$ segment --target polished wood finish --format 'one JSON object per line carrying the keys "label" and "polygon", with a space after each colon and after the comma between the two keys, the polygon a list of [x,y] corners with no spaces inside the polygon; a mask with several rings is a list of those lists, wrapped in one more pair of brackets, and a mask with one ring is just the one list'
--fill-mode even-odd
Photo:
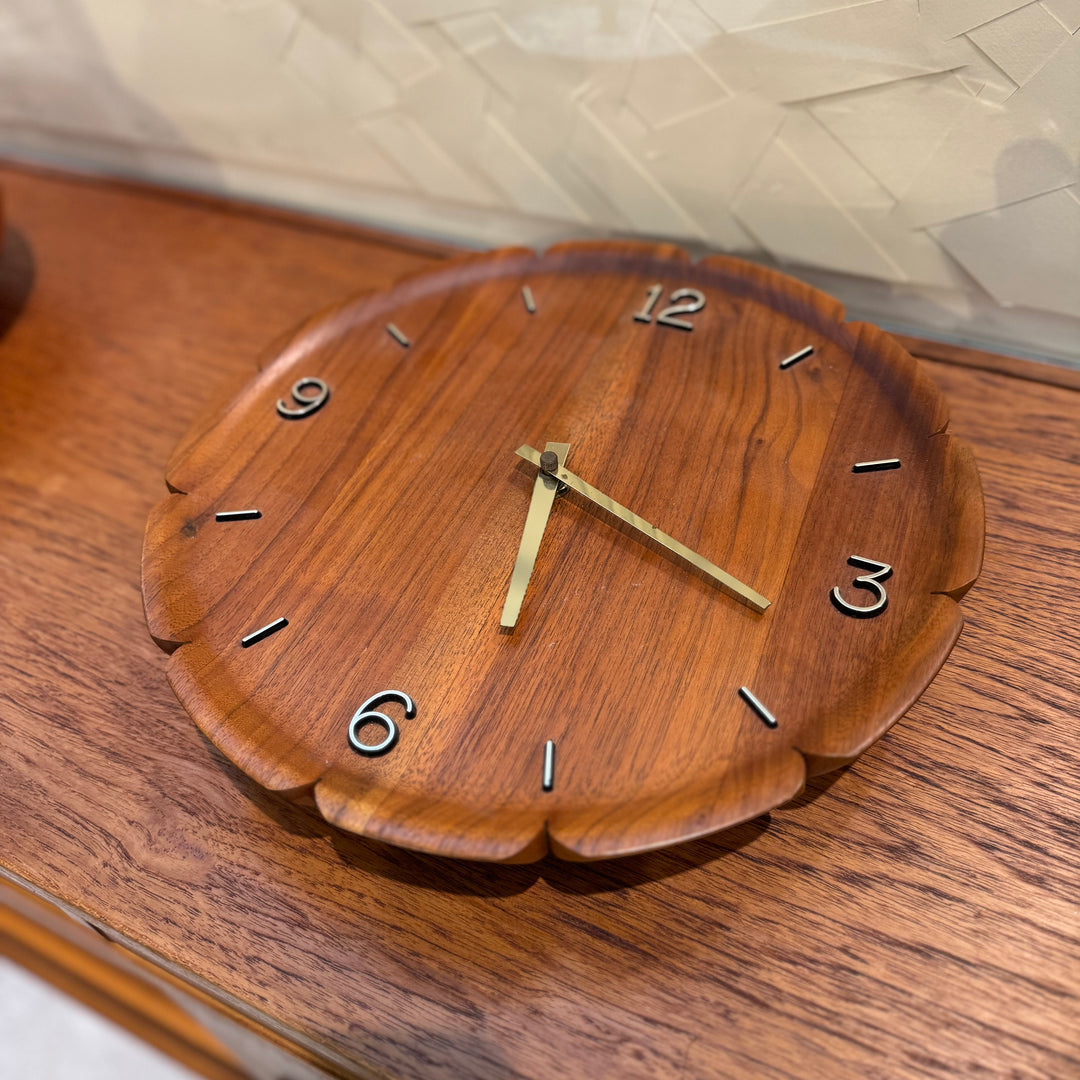
{"label": "polished wood finish", "polygon": [[[583,860],[638,853],[738,824],[796,796],[809,776],[848,763],[902,715],[941,666],[963,623],[956,602],[976,578],[983,550],[983,506],[977,471],[966,445],[945,433],[947,404],[909,355],[872,326],[845,323],[839,303],[790,278],[727,258],[692,264],[677,248],[594,242],[467,257],[309,321],[207,427],[185,440],[165,476],[172,494],[152,513],[143,556],[144,601],[152,635],[170,653],[169,678],[185,708],[219,748],[267,789],[313,797],[328,820],[352,831],[428,853],[501,861],[533,861],[548,852]],[[644,534],[568,490],[549,521],[526,605],[512,633],[498,624],[535,474],[513,450],[552,439],[570,444],[572,470],[721,567],[773,602],[759,612]],[[404,690],[418,705],[390,752],[360,755],[346,738],[351,716],[382,689]],[[875,598],[852,588],[851,554],[889,563],[888,606],[872,618],[852,617],[829,602],[840,585],[860,614]],[[692,288],[705,306],[666,326],[664,298],[648,316],[634,315],[655,281],[673,298]],[[900,470],[854,474],[855,461],[899,456]],[[542,752],[548,739],[557,745],[554,784],[542,787]],[[766,723],[738,694],[747,683],[777,719]],[[219,523],[216,512],[257,506],[258,521]],[[532,314],[521,300],[526,285],[537,300]]]}
{"label": "polished wood finish", "polygon": [[730,831],[669,850],[607,863],[480,866],[415,855],[340,832],[307,808],[263,792],[199,735],[165,683],[166,659],[146,635],[136,573],[146,516],[160,497],[162,467],[201,404],[228,380],[250,378],[250,358],[320,305],[388,283],[434,258],[352,230],[313,230],[177,195],[0,170],[10,228],[0,260],[0,404],[0,586],[0,861],[7,870],[63,901],[149,959],[340,1072],[362,1077],[821,1077],[849,1080],[970,1075],[1062,1079],[1080,1071],[1080,945],[1076,909],[1080,768],[1074,731],[1080,696],[1076,433],[1080,395],[1062,386],[939,362],[926,365],[951,406],[951,431],[974,447],[986,495],[988,534],[983,573],[963,602],[967,626],[939,676],[904,718],[850,767],[814,780],[793,804]]}

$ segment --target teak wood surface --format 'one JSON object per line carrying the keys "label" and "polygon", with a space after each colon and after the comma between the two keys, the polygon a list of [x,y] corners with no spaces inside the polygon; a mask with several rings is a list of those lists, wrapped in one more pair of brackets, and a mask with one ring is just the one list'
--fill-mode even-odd
{"label": "teak wood surface", "polygon": [[970,1076],[1062,1079],[1080,1074],[1080,955],[1077,716],[1080,712],[1077,565],[1080,394],[1065,373],[1035,365],[926,363],[950,405],[951,431],[973,446],[985,490],[988,538],[982,575],[964,601],[966,629],[932,687],[894,728],[850,767],[811,782],[795,802],[720,835],[652,854],[592,865],[481,866],[418,855],[348,835],[250,781],[201,738],[165,682],[166,659],[145,631],[137,573],[145,519],[161,495],[162,466],[207,399],[314,309],[394,280],[446,255],[435,247],[261,210],[111,183],[81,181],[8,167],[0,170],[7,228],[0,260],[0,604],[0,861],[6,874],[81,912],[109,935],[290,1041],[335,1074],[368,1077],[649,1077],[874,1078]]}
{"label": "teak wood surface", "polygon": [[[979,479],[968,447],[946,431],[948,406],[928,376],[894,341],[870,325],[845,322],[839,302],[779,273],[718,255],[694,264],[674,246],[595,242],[558,245],[541,256],[518,248],[459,259],[311,319],[210,422],[199,420],[166,469],[170,494],[152,512],[143,555],[143,598],[152,635],[171,653],[167,674],[183,705],[220,750],[267,789],[310,797],[332,824],[425,853],[523,863],[551,853],[576,860],[636,854],[750,820],[798,795],[807,777],[847,764],[905,712],[943,662],[963,623],[956,601],[974,582],[982,558],[984,518]],[[570,446],[570,466],[768,597],[764,611],[753,610],[664,548],[568,490],[553,509],[524,608],[512,633],[498,622],[536,472],[513,449],[551,437]],[[347,741],[348,722],[359,704],[386,687],[408,692],[417,705],[390,753],[362,756]],[[871,619],[842,612],[829,598],[835,584],[863,614],[874,597],[850,588],[852,553],[888,562],[887,607]],[[703,305],[676,328],[634,314],[654,281],[673,296],[697,289]],[[281,417],[294,388],[313,375],[322,380],[305,416]],[[777,718],[766,725],[737,693],[747,683]],[[558,761],[549,789],[542,787],[542,748],[550,738]],[[853,463],[896,456],[900,469],[856,474]],[[244,633],[286,617],[281,630],[245,649]],[[217,522],[217,510],[259,507],[258,520]],[[783,359],[814,350],[785,369]]]}

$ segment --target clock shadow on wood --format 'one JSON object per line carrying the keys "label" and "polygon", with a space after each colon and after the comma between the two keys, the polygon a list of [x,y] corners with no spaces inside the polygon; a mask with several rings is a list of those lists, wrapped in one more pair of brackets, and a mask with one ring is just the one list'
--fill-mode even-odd
{"label": "clock shadow on wood", "polygon": [[[565,894],[591,895],[631,888],[649,882],[656,882],[730,857],[760,839],[774,822],[768,813],[729,829],[667,849],[588,863],[565,862],[550,855],[536,862],[513,864],[451,860],[408,850],[340,830],[323,819],[311,799],[291,800],[266,790],[240,770],[199,731],[200,741],[224,776],[243,797],[280,828],[297,839],[328,840],[342,863],[362,874],[372,874],[433,891],[457,895],[512,896],[526,891],[542,879],[550,887]],[[806,790],[783,808],[802,806],[815,800],[846,772],[846,768],[808,781]]]}
{"label": "clock shadow on wood", "polygon": [[36,275],[36,270],[33,252],[24,234],[16,228],[9,225],[5,226],[0,211],[0,338],[4,337],[20,315],[32,291]]}
{"label": "clock shadow on wood", "polygon": [[286,833],[300,840],[329,841],[341,862],[361,874],[372,874],[433,891],[464,895],[511,896],[526,891],[541,877],[542,863],[512,864],[459,862],[412,851],[343,831],[328,823],[321,815],[310,797],[294,800],[268,791],[238,768],[200,732],[200,737],[209,755],[225,777],[242,796]]}
{"label": "clock shadow on wood", "polygon": [[[769,813],[733,828],[673,848],[590,863],[570,863],[548,856],[536,862],[521,864],[483,863],[454,860],[415,852],[345,832],[328,824],[310,801],[293,801],[267,791],[233,765],[204,737],[206,748],[230,783],[263,814],[296,839],[328,840],[342,863],[362,874],[372,874],[436,892],[494,897],[519,895],[542,880],[553,889],[567,894],[588,895],[617,891],[664,879],[723,860],[758,840],[773,824]],[[832,775],[813,780],[807,787],[817,789],[808,802],[826,790],[837,777]],[[802,805],[802,795],[788,806]]]}

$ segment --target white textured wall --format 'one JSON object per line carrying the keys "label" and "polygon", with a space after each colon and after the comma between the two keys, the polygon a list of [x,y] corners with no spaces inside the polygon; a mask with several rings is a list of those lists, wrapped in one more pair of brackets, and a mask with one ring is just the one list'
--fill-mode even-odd
{"label": "white textured wall", "polygon": [[0,153],[35,156],[289,202],[477,243],[549,241],[586,232],[657,235],[776,261],[876,308],[875,315],[1080,356],[1080,0],[594,0],[47,0],[0,0]]}

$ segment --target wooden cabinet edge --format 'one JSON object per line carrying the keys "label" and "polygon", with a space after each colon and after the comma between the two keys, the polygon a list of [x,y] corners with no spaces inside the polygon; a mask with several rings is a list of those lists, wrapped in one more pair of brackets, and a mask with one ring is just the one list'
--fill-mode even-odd
{"label": "wooden cabinet edge", "polygon": [[166,961],[141,955],[111,931],[0,871],[0,953],[208,1080],[268,1080],[286,1075],[297,1080],[345,1080],[367,1073],[360,1065],[293,1038],[290,1031],[278,1028],[269,1018],[249,1016],[197,985],[182,972],[170,970]]}
{"label": "wooden cabinet edge", "polygon": [[230,1051],[144,975],[120,957],[113,946],[95,930],[13,882],[0,878],[0,952],[62,991],[209,1080],[241,1080],[249,1075]]}

